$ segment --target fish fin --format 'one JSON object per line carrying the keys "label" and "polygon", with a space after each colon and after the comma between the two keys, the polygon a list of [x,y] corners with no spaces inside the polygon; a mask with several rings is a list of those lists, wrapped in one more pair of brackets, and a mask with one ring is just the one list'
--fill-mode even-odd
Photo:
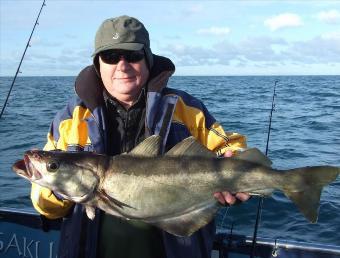
{"label": "fish fin", "polygon": [[315,223],[317,222],[318,216],[318,212],[322,187],[317,188],[319,189],[312,188],[308,188],[310,189],[300,192],[285,192],[285,195],[290,199],[291,199],[301,212],[310,222]]}
{"label": "fish fin", "polygon": [[283,180],[287,181],[287,186],[283,190],[286,196],[291,199],[298,208],[307,219],[313,223],[317,222],[320,199],[322,188],[330,183],[336,179],[340,172],[340,168],[328,166],[317,166],[313,167],[307,167],[294,169],[290,170],[285,174]]}
{"label": "fish fin", "polygon": [[155,157],[160,155],[161,153],[161,151],[162,137],[158,135],[152,135],[144,140],[140,143],[133,149],[128,153],[127,154],[127,155],[131,155],[147,157]]}
{"label": "fish fin", "polygon": [[87,205],[85,205],[85,209],[87,216],[90,220],[93,220],[95,217],[95,208],[91,206]]}
{"label": "fish fin", "polygon": [[274,190],[275,189],[271,189],[267,188],[269,189],[257,190],[255,191],[257,192],[250,192],[248,193],[252,196],[256,196],[265,197],[271,196]]}
{"label": "fish fin", "polygon": [[192,136],[185,139],[177,144],[166,153],[166,156],[192,156],[211,157],[216,157],[216,154],[208,149],[200,143]]}
{"label": "fish fin", "polygon": [[247,149],[232,157],[235,159],[252,162],[255,163],[268,167],[271,167],[272,163],[271,160],[258,149],[256,148],[251,148]]}
{"label": "fish fin", "polygon": [[121,202],[118,200],[114,198],[109,195],[103,190],[98,190],[99,195],[100,193],[100,198],[105,201],[108,205],[111,203],[115,204],[117,206],[122,209],[125,207],[131,208],[133,209],[135,208],[131,206],[122,202]]}
{"label": "fish fin", "polygon": [[175,216],[172,215],[170,218],[161,218],[157,221],[147,222],[156,226],[171,234],[178,236],[189,236],[210,222],[214,217],[217,210],[222,206],[214,200],[208,202],[203,206],[197,209],[196,207],[182,214]]}

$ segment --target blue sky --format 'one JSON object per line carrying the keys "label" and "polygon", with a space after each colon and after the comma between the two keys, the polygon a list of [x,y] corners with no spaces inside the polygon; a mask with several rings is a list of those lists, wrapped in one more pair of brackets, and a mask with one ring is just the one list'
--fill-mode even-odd
{"label": "blue sky", "polygon": [[[47,0],[47,6],[43,9],[38,26],[31,41],[32,46],[28,50],[21,69],[21,76],[40,75],[77,75],[81,69],[92,62],[91,56],[95,32],[104,19],[125,14],[139,18],[149,30],[152,51],[157,54],[166,56],[172,59],[176,66],[176,75],[259,75],[340,74],[340,1],[196,1],[103,1]],[[14,75],[42,2],[37,0],[32,1],[14,0],[0,0],[0,75],[10,76]]]}

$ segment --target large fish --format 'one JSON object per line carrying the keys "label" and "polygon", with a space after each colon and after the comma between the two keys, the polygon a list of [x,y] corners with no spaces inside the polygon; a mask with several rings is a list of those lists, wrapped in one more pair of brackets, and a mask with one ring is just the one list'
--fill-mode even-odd
{"label": "large fish", "polygon": [[323,187],[336,179],[340,172],[340,168],[328,166],[306,167],[283,171],[274,170],[270,166],[271,162],[258,149],[250,149],[233,158],[219,158],[191,137],[179,143],[164,155],[159,156],[161,139],[157,136],[150,136],[129,153],[111,157],[86,152],[74,153],[32,150],[25,153],[24,160],[18,161],[13,165],[13,170],[19,175],[33,182],[50,189],[67,199],[85,205],[87,214],[90,218],[94,218],[94,208],[98,207],[110,214],[128,219],[137,219],[157,226],[170,233],[181,236],[188,236],[212,220],[220,205],[214,197],[213,193],[227,190],[231,192],[246,192],[259,195],[268,194],[275,189],[283,191],[287,197],[291,199],[310,222],[317,222],[320,195]]}

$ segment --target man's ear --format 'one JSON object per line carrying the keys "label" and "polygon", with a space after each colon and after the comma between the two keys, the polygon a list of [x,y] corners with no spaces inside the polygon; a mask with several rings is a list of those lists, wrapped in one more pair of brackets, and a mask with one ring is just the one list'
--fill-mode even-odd
{"label": "man's ear", "polygon": [[93,59],[93,62],[96,73],[99,78],[101,78],[100,71],[99,55],[98,53]]}

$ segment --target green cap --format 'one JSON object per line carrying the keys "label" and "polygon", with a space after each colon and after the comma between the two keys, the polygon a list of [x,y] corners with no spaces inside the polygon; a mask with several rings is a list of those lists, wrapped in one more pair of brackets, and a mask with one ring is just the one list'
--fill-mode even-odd
{"label": "green cap", "polygon": [[141,22],[135,18],[124,15],[118,17],[105,20],[101,25],[98,30],[96,34],[95,41],[95,51],[93,54],[94,57],[100,52],[105,50],[116,49],[130,50],[133,51],[144,49],[146,56],[147,62],[150,69],[153,64],[153,58],[150,46],[149,33]]}

